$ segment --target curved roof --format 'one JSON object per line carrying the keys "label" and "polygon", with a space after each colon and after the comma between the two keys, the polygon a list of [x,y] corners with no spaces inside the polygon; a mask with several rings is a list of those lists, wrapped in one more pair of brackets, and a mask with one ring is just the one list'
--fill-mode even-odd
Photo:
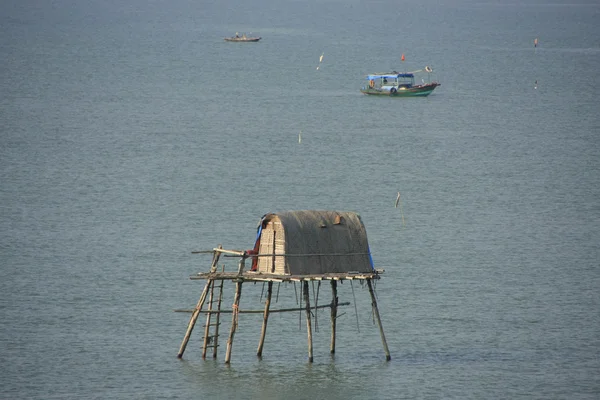
{"label": "curved roof", "polygon": [[365,227],[359,215],[353,212],[325,211],[303,210],[305,211],[291,211],[267,214],[263,217],[259,228],[264,227],[271,221],[279,221],[284,231],[285,240],[284,249],[286,268],[287,273],[294,275],[353,272],[372,272],[374,268],[370,253]]}

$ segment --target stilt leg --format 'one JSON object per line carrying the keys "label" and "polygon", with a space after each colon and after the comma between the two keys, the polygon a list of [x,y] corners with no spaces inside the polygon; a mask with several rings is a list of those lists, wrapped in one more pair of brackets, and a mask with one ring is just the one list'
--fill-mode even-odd
{"label": "stilt leg", "polygon": [[239,306],[242,288],[243,279],[241,276],[243,272],[244,266],[244,258],[242,258],[239,265],[238,274],[240,276],[237,280],[236,285],[236,291],[234,299],[234,303],[232,307],[232,323],[226,349],[225,363],[228,364],[230,363],[232,345],[236,329],[237,329],[239,312]]}
{"label": "stilt leg", "polygon": [[242,281],[238,281],[236,284],[236,292],[233,307],[232,305],[233,310],[232,315],[232,323],[229,336],[227,343],[226,352],[225,363],[228,364],[230,363],[233,339],[237,328],[238,322],[239,306],[241,294],[242,285]]}
{"label": "stilt leg", "polygon": [[263,316],[263,321],[257,354],[258,357],[262,357],[262,353],[266,332],[267,325],[268,321],[270,304],[272,295],[273,281],[268,281],[268,287],[267,296],[265,304],[265,308]]}
{"label": "stilt leg", "polygon": [[335,353],[336,339],[336,330],[337,308],[338,304],[337,291],[337,281],[331,280],[332,295],[331,312],[331,336],[330,353],[333,354]]}
{"label": "stilt leg", "polygon": [[195,309],[189,321],[187,330],[182,343],[179,350],[178,354],[178,358],[182,358],[182,357],[187,345],[196,322],[200,314],[200,312],[203,306],[210,286],[211,286],[212,280],[208,280],[203,291]]}
{"label": "stilt leg", "polygon": [[366,279],[370,294],[371,295],[373,311],[379,326],[380,334],[384,349],[386,356],[386,360],[389,361],[391,360],[390,352],[389,351],[386,340],[381,321],[378,309],[377,303],[373,289],[371,279]]}
{"label": "stilt leg", "polygon": [[304,296],[306,308],[307,331],[308,335],[308,348],[309,362],[313,363],[313,356],[312,333],[311,320],[310,301],[308,281],[304,281]]}

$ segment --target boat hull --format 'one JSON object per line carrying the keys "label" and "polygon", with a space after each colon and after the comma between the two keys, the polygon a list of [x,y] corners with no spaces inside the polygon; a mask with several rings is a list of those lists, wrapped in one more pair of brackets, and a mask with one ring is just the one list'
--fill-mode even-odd
{"label": "boat hull", "polygon": [[416,86],[409,88],[402,88],[395,90],[387,90],[375,88],[365,87],[361,89],[361,92],[368,95],[375,95],[393,97],[422,97],[430,95],[436,87],[442,85],[436,82],[427,84]]}
{"label": "boat hull", "polygon": [[231,38],[224,38],[225,41],[232,42],[257,42],[261,39],[260,37],[256,38],[237,38],[233,37]]}

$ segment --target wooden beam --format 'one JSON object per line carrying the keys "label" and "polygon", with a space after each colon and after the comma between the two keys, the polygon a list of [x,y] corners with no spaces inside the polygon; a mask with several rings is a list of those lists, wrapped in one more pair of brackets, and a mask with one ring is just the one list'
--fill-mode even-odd
{"label": "wooden beam", "polygon": [[[270,309],[268,313],[291,312],[296,311],[300,311],[305,310],[305,306],[301,308]],[[202,310],[201,313],[221,314],[225,314],[232,313],[232,310],[224,310],[216,311]],[[264,313],[264,310],[239,310],[238,313],[243,314],[255,314]],[[312,306],[311,310],[327,308],[331,308],[333,304],[326,304],[328,305]],[[177,309],[173,312],[191,313],[195,311],[192,309]],[[343,306],[347,306],[351,304],[350,302],[337,303],[337,307]]]}
{"label": "wooden beam", "polygon": [[[318,274],[296,275],[287,275],[263,273],[259,273],[252,271],[244,272],[241,276],[245,281],[257,281],[298,282],[308,280],[346,280],[355,279],[359,280],[374,279],[380,279],[379,274],[375,272],[371,273],[362,273],[358,274],[354,273],[334,273]],[[234,280],[241,279],[239,274],[235,272],[213,272],[200,273],[190,276],[190,280],[202,280],[206,279],[223,280]]]}
{"label": "wooden beam", "polygon": [[246,252],[245,251],[235,250],[227,250],[220,248],[214,248],[213,251],[222,253],[227,254],[245,257]]}

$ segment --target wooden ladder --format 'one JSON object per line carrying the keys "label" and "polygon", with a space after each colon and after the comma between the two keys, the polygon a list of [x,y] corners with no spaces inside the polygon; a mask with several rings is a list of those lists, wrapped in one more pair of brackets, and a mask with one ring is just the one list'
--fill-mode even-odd
{"label": "wooden ladder", "polygon": [[[200,314],[210,288],[211,295],[211,299],[213,298],[214,286],[214,279],[209,278],[207,281],[199,300],[191,316],[186,332],[178,353],[178,358],[182,358],[196,322]],[[216,272],[221,252],[217,250],[223,249],[220,244],[213,253],[213,258],[210,270],[210,274]],[[204,350],[207,346],[208,334],[205,334]],[[217,321],[219,320],[218,313],[217,315]],[[222,288],[222,279],[220,289]],[[219,311],[220,309],[220,300],[219,302]],[[210,318],[210,312],[207,317]],[[209,325],[210,321],[206,324]],[[216,355],[216,349],[214,354]],[[222,290],[219,291],[222,293]]]}

